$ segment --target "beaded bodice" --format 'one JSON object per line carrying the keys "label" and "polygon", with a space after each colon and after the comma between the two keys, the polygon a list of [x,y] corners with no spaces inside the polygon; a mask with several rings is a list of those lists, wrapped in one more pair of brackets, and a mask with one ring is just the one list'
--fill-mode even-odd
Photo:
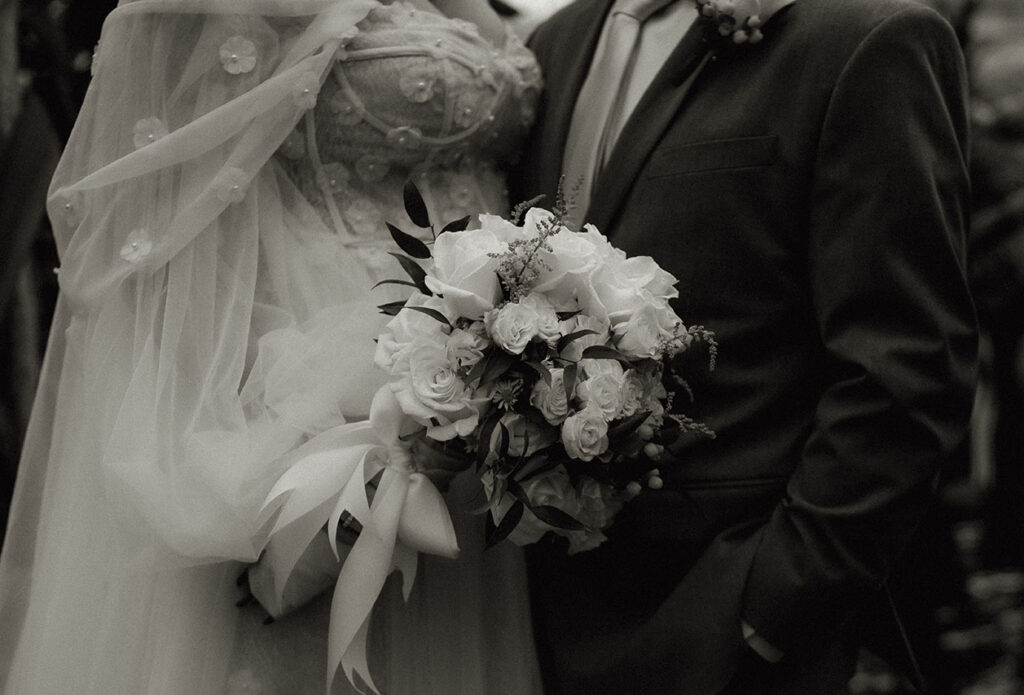
{"label": "beaded bodice", "polygon": [[384,220],[410,228],[402,203],[402,190],[407,180],[414,180],[422,192],[435,225],[480,212],[505,213],[508,205],[501,166],[513,160],[532,118],[541,83],[539,69],[532,55],[512,33],[500,49],[481,36],[474,25],[400,3],[376,7],[344,41],[314,107],[279,152],[294,181],[346,244],[360,249],[371,269],[390,260],[383,249],[389,242]]}

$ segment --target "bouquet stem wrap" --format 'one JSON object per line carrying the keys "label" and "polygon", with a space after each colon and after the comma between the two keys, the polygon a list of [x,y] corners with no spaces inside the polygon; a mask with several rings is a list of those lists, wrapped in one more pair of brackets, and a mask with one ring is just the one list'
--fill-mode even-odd
{"label": "bouquet stem wrap", "polygon": [[[275,599],[281,603],[286,583],[306,547],[326,523],[332,547],[337,555],[336,535],[341,516],[346,511],[363,527],[340,572],[332,603],[328,649],[328,692],[340,666],[353,684],[356,672],[374,692],[378,692],[369,673],[366,645],[370,614],[389,574],[396,569],[403,573],[403,593],[407,601],[416,578],[418,551],[453,558],[460,552],[452,521],[440,492],[424,474],[414,471],[408,448],[399,438],[405,416],[389,386],[376,392],[367,421],[339,426],[296,451],[296,459],[268,495],[262,515],[268,521],[276,515],[271,534],[279,549],[267,557],[274,577]],[[381,474],[372,503],[367,500],[366,483]]]}

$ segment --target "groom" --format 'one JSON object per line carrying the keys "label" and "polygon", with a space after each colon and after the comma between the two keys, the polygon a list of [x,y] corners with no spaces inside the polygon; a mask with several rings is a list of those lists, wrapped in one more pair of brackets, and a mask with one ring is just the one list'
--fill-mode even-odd
{"label": "groom", "polygon": [[546,74],[546,88],[534,134],[514,181],[519,199],[554,193],[564,171],[567,192],[577,191],[576,220],[593,223],[629,254],[649,254],[679,279],[676,309],[686,322],[713,329],[720,344],[717,371],[693,381],[694,415],[715,429],[717,439],[681,442],[659,462],[664,489],[646,491],[621,513],[603,547],[571,557],[553,542],[530,549],[531,586],[538,637],[550,695],[768,693],[811,695],[845,692],[864,629],[901,634],[885,582],[931,499],[937,474],[964,437],[972,399],[976,345],[972,302],[963,279],[967,199],[964,67],[953,32],[934,12],[907,0],[701,0],[577,0],[539,28],[530,41]]}

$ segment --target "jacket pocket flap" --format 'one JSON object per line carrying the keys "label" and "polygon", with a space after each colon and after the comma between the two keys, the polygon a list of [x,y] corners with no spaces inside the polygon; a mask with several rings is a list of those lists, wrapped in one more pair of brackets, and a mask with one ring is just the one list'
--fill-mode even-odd
{"label": "jacket pocket flap", "polygon": [[647,171],[647,178],[656,178],[679,174],[770,165],[775,159],[778,137],[774,135],[718,140],[670,146],[656,151],[653,155]]}

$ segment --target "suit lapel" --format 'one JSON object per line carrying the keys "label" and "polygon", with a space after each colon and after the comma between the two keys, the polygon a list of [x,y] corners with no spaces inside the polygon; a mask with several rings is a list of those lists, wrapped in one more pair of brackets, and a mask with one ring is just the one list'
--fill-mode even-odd
{"label": "suit lapel", "polygon": [[553,71],[545,87],[549,105],[545,118],[549,125],[542,130],[540,180],[539,190],[555,192],[562,170],[562,160],[571,120],[579,92],[585,79],[607,14],[615,0],[595,0],[591,2],[579,2],[570,9],[578,9],[579,17],[564,22],[563,26],[579,27],[574,36],[567,36],[559,43],[549,64],[560,68]]}
{"label": "suit lapel", "polygon": [[618,215],[619,211],[641,168],[673,118],[677,113],[691,86],[711,56],[707,32],[708,23],[698,19],[689,29],[657,75],[626,123],[595,185],[591,204],[585,219],[607,234]]}

